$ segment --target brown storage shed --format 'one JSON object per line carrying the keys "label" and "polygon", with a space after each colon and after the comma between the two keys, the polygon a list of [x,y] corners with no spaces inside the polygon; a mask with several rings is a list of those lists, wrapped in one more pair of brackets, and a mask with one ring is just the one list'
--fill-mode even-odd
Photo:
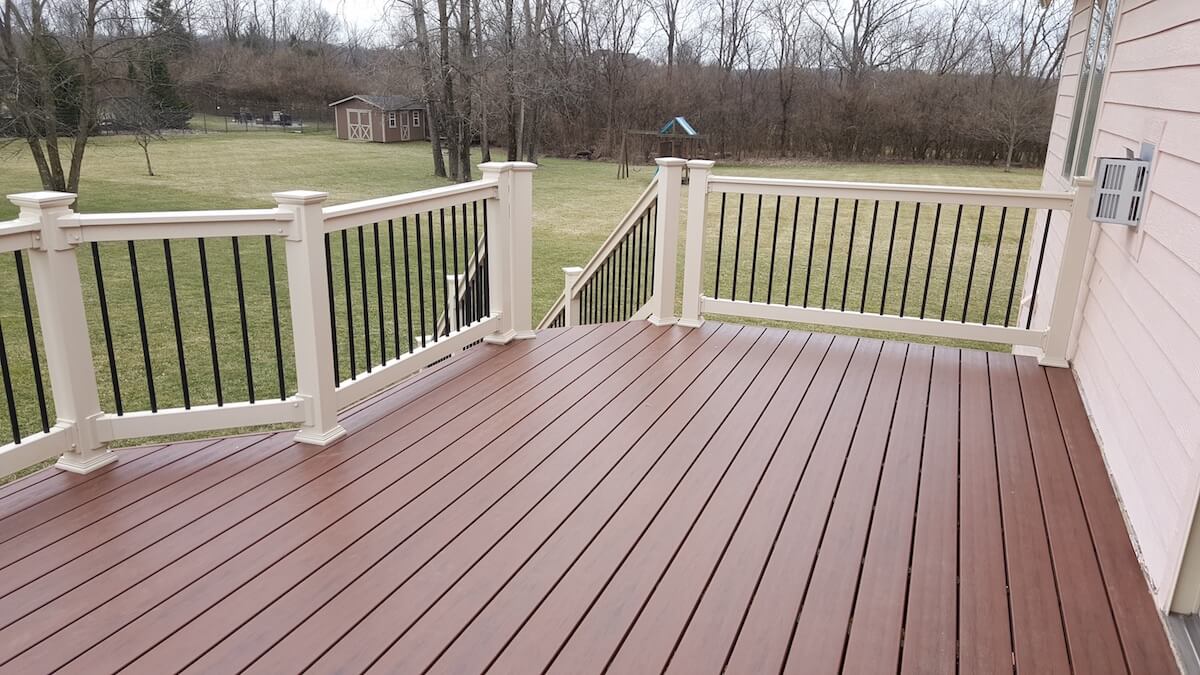
{"label": "brown storage shed", "polygon": [[336,134],[339,139],[387,143],[407,141],[426,140],[430,138],[426,116],[426,106],[419,100],[403,96],[379,95],[354,95],[329,104],[334,110],[334,115]]}

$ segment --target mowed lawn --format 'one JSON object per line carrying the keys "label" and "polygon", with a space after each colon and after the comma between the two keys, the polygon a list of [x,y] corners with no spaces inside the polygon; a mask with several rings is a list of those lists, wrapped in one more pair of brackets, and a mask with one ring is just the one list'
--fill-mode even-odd
{"label": "mowed lawn", "polygon": [[[246,321],[244,343],[232,243],[228,238],[204,242],[219,368],[213,368],[198,242],[184,240],[171,243],[175,304],[168,291],[167,258],[162,242],[140,242],[134,248],[143,298],[141,322],[134,299],[129,246],[120,243],[99,247],[123,410],[147,409],[151,399],[140,332],[145,323],[155,401],[160,408],[184,405],[183,376],[187,376],[191,405],[216,402],[218,372],[223,401],[245,400],[252,388],[259,399],[279,396],[275,325],[265,240],[256,238],[238,240]],[[89,145],[78,207],[82,212],[98,212],[272,207],[271,192],[295,189],[326,190],[331,205],[447,184],[432,175],[428,144],[363,144],[338,141],[329,134],[244,133],[184,135],[151,145],[156,177],[147,176],[142,152],[129,138],[99,137]],[[635,167],[631,179],[617,180],[616,164],[547,158],[534,175],[534,313],[536,322],[562,291],[562,266],[585,264],[654,174],[654,166]],[[1022,188],[1038,187],[1038,169],[1006,173],[997,168],[898,164],[777,163],[734,166],[719,162],[717,171],[739,175]],[[8,254],[0,264],[0,320],[6,344],[15,405],[23,435],[39,430],[38,409],[14,259]],[[381,306],[373,271],[376,254],[386,271],[394,254],[399,260],[405,230],[399,223],[378,225],[379,249],[373,224],[364,227],[361,250],[357,231],[350,231],[345,249],[352,271],[349,287],[354,312],[361,312],[360,294],[366,292],[368,307]],[[107,411],[117,409],[102,325],[92,251],[83,248],[80,257],[101,399]],[[390,312],[383,323],[356,315],[358,370],[363,369],[365,335],[372,340],[372,361],[380,361],[382,343],[393,356],[395,344],[407,348],[408,328],[392,326]],[[41,188],[29,154],[13,145],[0,158],[0,189],[7,195]],[[294,386],[282,241],[273,245],[285,393]],[[332,239],[340,332],[347,328],[342,277],[342,241]],[[859,258],[849,264],[856,274],[865,260],[858,249],[871,245],[861,234],[848,241],[844,214],[838,249],[851,248]],[[791,244],[790,221],[793,205],[780,207],[785,225],[776,251],[781,257]],[[709,256],[714,256],[718,199],[710,199]],[[839,274],[846,262],[835,262],[831,296],[840,300]],[[6,201],[0,204],[0,221],[15,217],[17,209]],[[765,234],[756,259],[765,268],[770,254]],[[12,438],[6,411],[0,415],[0,439]],[[423,263],[440,273],[441,247]],[[451,251],[451,232],[473,236],[459,219],[446,236]],[[346,342],[340,352],[344,378],[350,371]],[[362,257],[369,273],[363,285],[356,262]],[[1006,242],[1021,224],[1010,216]],[[983,239],[991,236],[997,217],[990,215]],[[824,274],[819,246],[813,273]],[[177,338],[183,345],[185,368],[180,370]],[[737,264],[746,276],[751,260],[743,257]],[[176,336],[173,304],[179,307],[180,329]],[[774,203],[767,201],[767,223],[773,223]],[[385,276],[383,305],[390,303],[390,288]],[[851,307],[864,291],[850,288]],[[882,226],[873,245],[880,246],[887,234]],[[802,229],[795,245],[807,254]],[[964,289],[953,289],[952,298],[964,298]],[[782,284],[786,274],[780,266],[775,277]],[[1010,272],[1015,260],[1000,259]],[[712,293],[710,268],[705,293]],[[824,220],[832,205],[821,205]],[[974,236],[973,222],[964,235]],[[424,312],[432,323],[432,306]],[[900,240],[912,233],[901,229]]]}

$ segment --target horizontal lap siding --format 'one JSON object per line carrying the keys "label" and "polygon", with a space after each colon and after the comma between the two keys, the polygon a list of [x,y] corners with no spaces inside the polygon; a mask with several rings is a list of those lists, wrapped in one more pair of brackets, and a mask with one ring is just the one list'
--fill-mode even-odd
{"label": "horizontal lap siding", "polygon": [[[1143,140],[1156,143],[1151,190],[1139,229],[1105,224],[1096,240],[1096,261],[1089,280],[1077,350],[1072,365],[1161,609],[1170,606],[1200,491],[1200,371],[1195,364],[1200,351],[1200,203],[1195,186],[1200,184],[1200,102],[1200,4],[1173,0],[1125,0],[1116,30],[1110,73],[1105,85],[1092,156],[1124,156],[1129,148],[1136,153]],[[1057,115],[1071,115],[1080,59],[1076,56],[1087,40],[1079,12],[1090,3],[1078,1],[1057,102]],[[1060,133],[1066,121],[1056,116],[1043,183],[1047,189],[1064,189],[1070,184],[1060,177],[1066,140]],[[1051,285],[1066,225],[1065,214],[1055,218],[1047,245],[1047,270],[1042,283]],[[1036,310],[1035,322],[1046,320],[1047,303]]]}

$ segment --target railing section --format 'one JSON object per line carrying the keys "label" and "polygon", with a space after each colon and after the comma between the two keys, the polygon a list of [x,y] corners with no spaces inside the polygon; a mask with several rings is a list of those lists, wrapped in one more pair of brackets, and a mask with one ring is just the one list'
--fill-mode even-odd
{"label": "railing section", "polygon": [[0,362],[4,401],[0,429],[8,443],[0,447],[0,476],[60,454],[59,467],[85,473],[116,459],[104,446],[113,440],[277,423],[300,425],[299,441],[325,445],[343,435],[337,411],[481,340],[501,342],[530,335],[531,165],[522,163],[481,164],[481,181],[325,208],[325,193],[302,191],[277,193],[275,209],[90,215],[71,211],[74,195],[42,192],[10,196],[22,210],[17,220],[0,224],[0,289],[8,300],[0,306]]}
{"label": "railing section", "polygon": [[[749,178],[711,175],[712,162],[689,162],[691,178],[681,324],[698,325],[705,313],[1007,344],[1039,350],[1056,364],[1065,358],[1051,338],[1055,312],[1047,325],[1033,325],[1034,307],[1053,298],[1060,315],[1073,313],[1079,274],[1058,275],[1054,288],[1043,283],[1046,245],[1054,211],[1068,212],[1072,229],[1084,232],[1082,250],[1090,224],[1079,205],[1087,202],[1088,183],[1082,182],[1074,193]],[[1071,250],[1076,259],[1085,252]]]}

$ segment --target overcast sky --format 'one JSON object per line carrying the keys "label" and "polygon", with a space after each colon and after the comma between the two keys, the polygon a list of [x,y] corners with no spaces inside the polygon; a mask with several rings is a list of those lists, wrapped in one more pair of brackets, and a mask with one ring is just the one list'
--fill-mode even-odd
{"label": "overcast sky", "polygon": [[387,0],[320,0],[322,6],[339,18],[360,29],[368,29],[379,21],[389,4]]}

